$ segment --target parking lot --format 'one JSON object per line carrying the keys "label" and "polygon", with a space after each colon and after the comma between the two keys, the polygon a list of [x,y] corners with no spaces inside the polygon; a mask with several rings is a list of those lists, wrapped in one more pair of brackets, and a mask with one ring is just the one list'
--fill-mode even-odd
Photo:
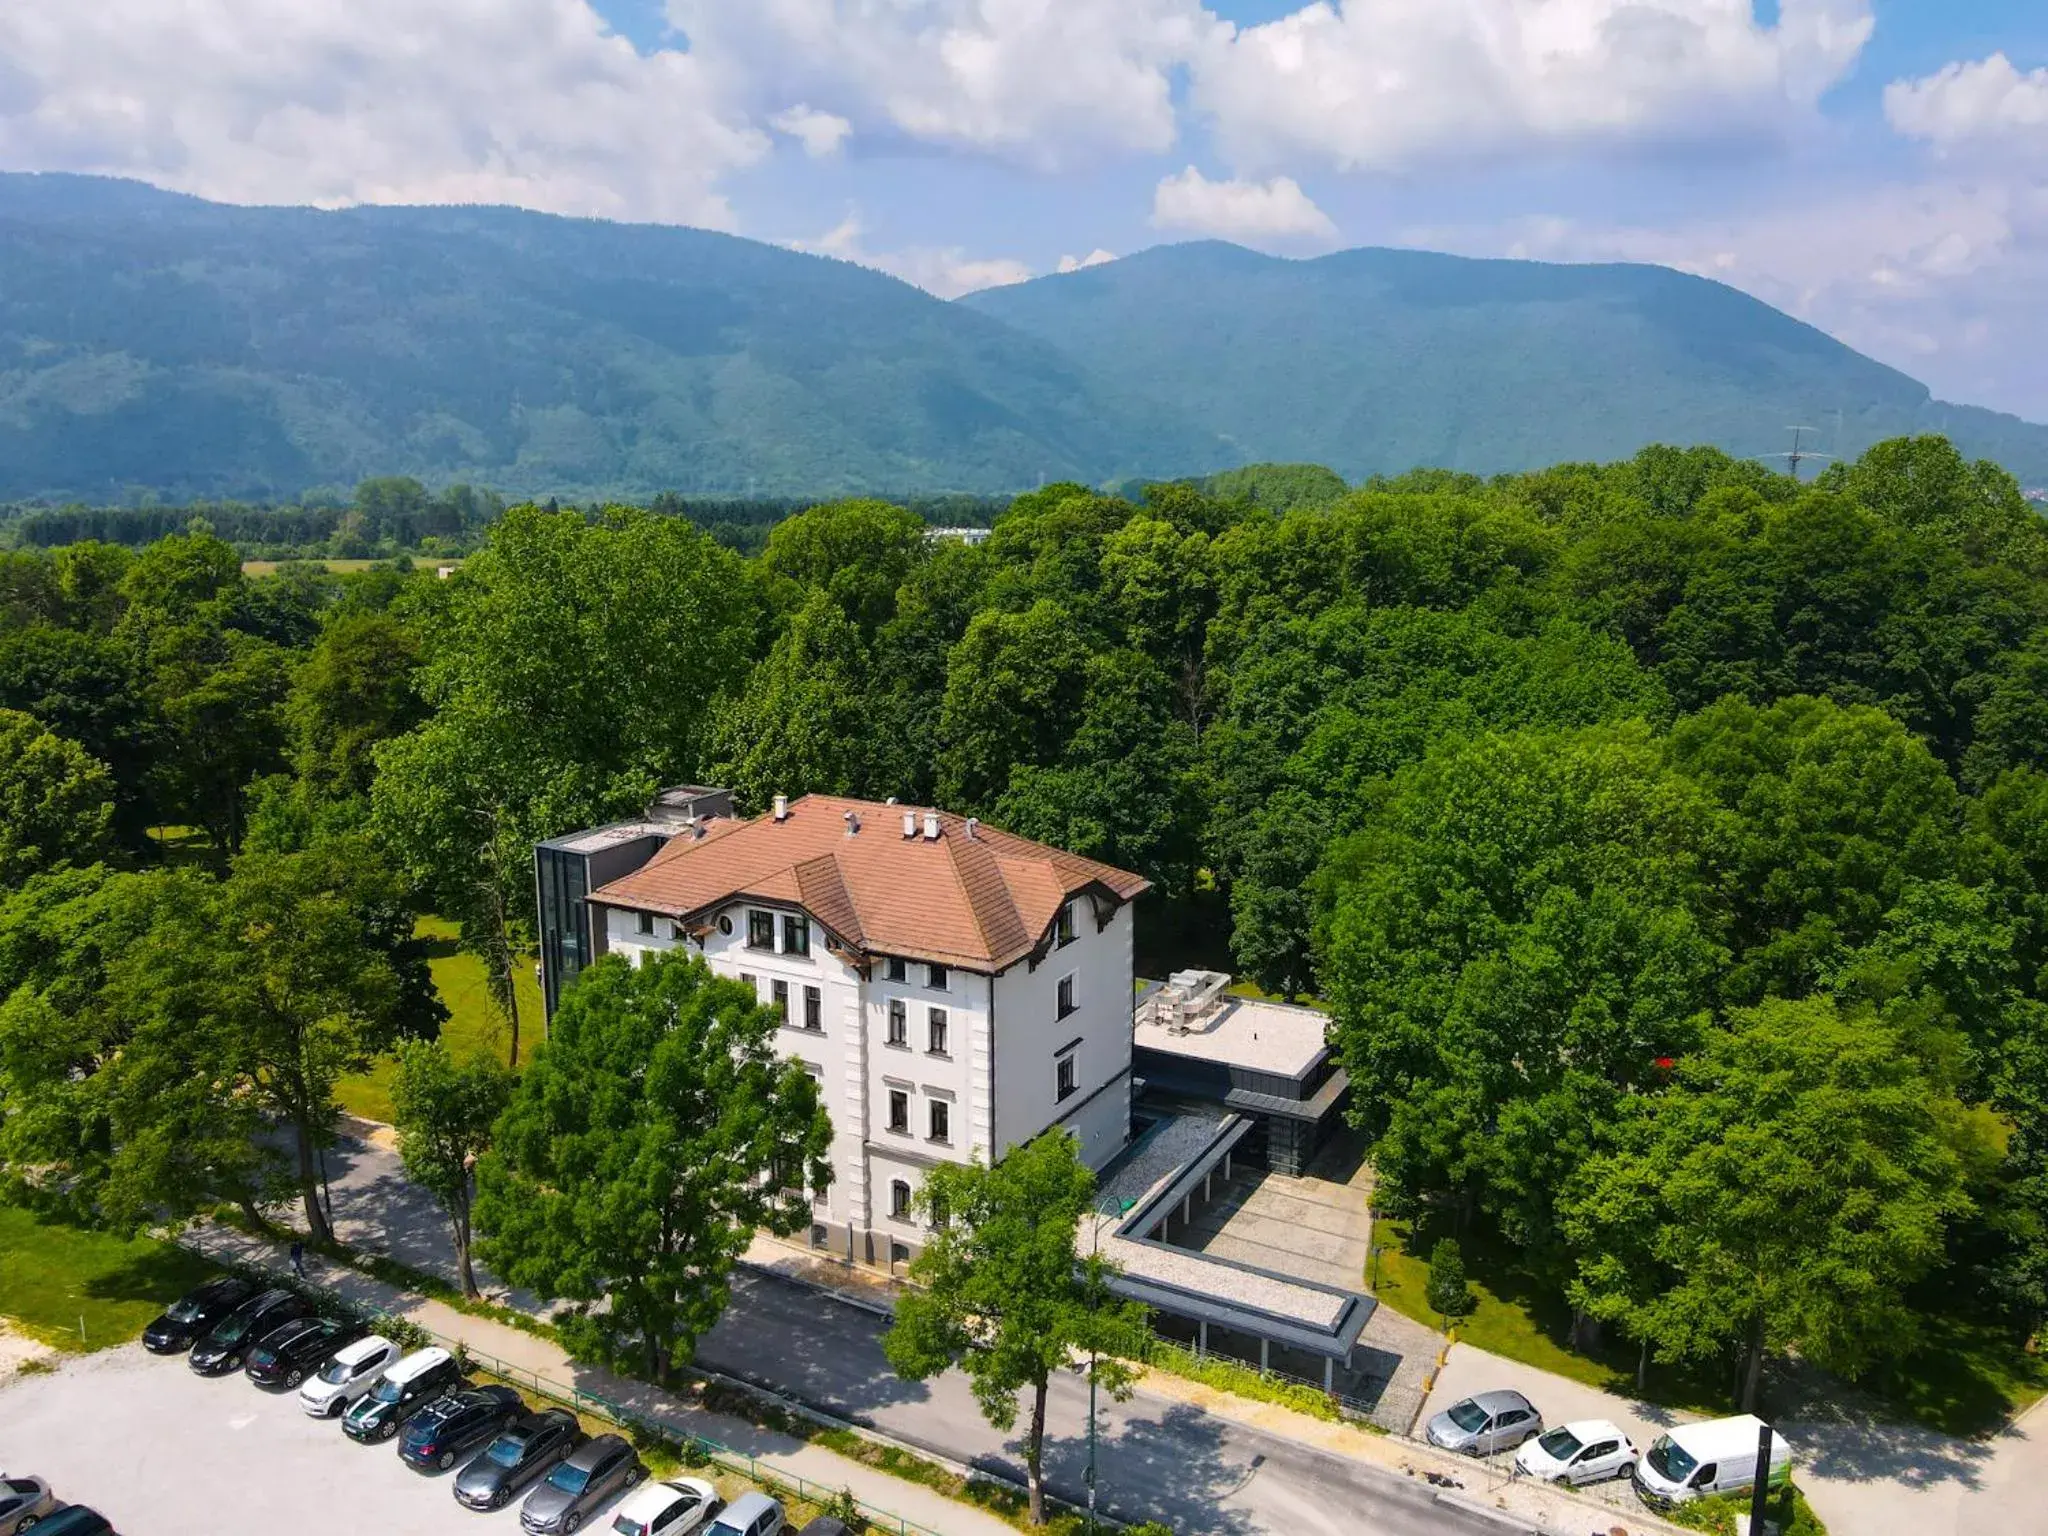
{"label": "parking lot", "polygon": [[[239,1375],[210,1380],[191,1373],[182,1356],[155,1357],[133,1344],[89,1356],[61,1356],[53,1373],[17,1376],[0,1388],[0,1468],[46,1478],[59,1499],[96,1507],[125,1536],[275,1536],[281,1528],[313,1536],[441,1536],[464,1531],[517,1536],[517,1504],[494,1514],[472,1513],[454,1503],[449,1486],[453,1476],[419,1474],[400,1461],[392,1443],[367,1447],[348,1440],[336,1422],[310,1419],[299,1410],[296,1393],[269,1394]],[[609,1510],[590,1516],[588,1530],[608,1529]]]}

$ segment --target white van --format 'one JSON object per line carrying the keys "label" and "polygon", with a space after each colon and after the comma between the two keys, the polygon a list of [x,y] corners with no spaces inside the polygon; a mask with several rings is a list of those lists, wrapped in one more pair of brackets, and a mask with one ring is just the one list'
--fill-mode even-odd
{"label": "white van", "polygon": [[[1659,1509],[1694,1499],[1750,1490],[1755,1482],[1760,1437],[1768,1426],[1752,1414],[1676,1427],[1656,1440],[1636,1464],[1632,1474],[1634,1487],[1645,1504]],[[1771,1432],[1767,1480],[1773,1487],[1785,1485],[1791,1475],[1791,1451],[1783,1437]]]}

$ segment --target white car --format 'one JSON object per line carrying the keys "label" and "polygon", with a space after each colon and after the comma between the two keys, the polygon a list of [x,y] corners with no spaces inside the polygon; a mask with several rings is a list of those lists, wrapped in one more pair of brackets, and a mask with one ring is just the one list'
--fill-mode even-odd
{"label": "white car", "polygon": [[1578,1486],[1629,1474],[1639,1453],[1620,1428],[1605,1420],[1574,1421],[1554,1428],[1524,1444],[1514,1459],[1518,1472],[1545,1481]]}
{"label": "white car", "polygon": [[712,1485],[696,1478],[679,1478],[651,1483],[629,1494],[616,1509],[611,1527],[616,1536],[685,1536],[700,1529],[721,1507],[722,1501]]}
{"label": "white car", "polygon": [[380,1336],[371,1336],[347,1345],[300,1388],[299,1397],[303,1411],[316,1418],[340,1417],[354,1401],[369,1392],[401,1355],[398,1345]]}

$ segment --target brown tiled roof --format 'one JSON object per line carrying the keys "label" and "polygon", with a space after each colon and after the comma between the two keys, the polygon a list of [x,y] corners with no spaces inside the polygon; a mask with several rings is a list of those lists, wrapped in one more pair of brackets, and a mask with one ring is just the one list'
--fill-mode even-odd
{"label": "brown tiled roof", "polygon": [[[702,837],[680,834],[640,869],[590,893],[592,902],[692,919],[738,897],[798,905],[855,950],[927,960],[968,969],[999,970],[1029,954],[1047,933],[1063,902],[1090,888],[1124,902],[1150,888],[1141,876],[979,824],[970,839],[964,818],[940,812],[941,837],[923,837],[925,809],[813,794],[790,803],[786,818],[710,821]],[[907,811],[917,816],[917,836],[904,838],[901,819]],[[848,837],[844,817],[849,810],[859,818],[860,831]]]}

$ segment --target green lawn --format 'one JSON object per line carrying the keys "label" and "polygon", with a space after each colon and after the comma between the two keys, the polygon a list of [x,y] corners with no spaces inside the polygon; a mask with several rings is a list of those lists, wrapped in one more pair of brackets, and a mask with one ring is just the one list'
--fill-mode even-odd
{"label": "green lawn", "polygon": [[[491,1005],[481,960],[456,949],[456,924],[440,917],[420,919],[415,935],[429,942],[429,969],[438,994],[451,1015],[443,1027],[443,1037],[458,1060],[489,1050],[504,1058],[510,1041],[506,1024]],[[339,1085],[338,1096],[345,1111],[364,1118],[386,1122],[391,1119],[390,1081],[396,1062],[385,1056],[369,1072],[346,1079]],[[542,998],[530,963],[522,963],[515,978],[521,1018],[521,1061],[528,1059],[542,1036]]]}
{"label": "green lawn", "polygon": [[1935,1318],[1921,1325],[1922,1335],[1911,1352],[1893,1369],[1861,1383],[1887,1406],[1904,1416],[1951,1434],[1969,1437],[1991,1432],[2048,1392],[2048,1359],[2026,1352],[2023,1341],[2007,1330],[1967,1320]]}
{"label": "green lawn", "polygon": [[145,1238],[129,1240],[46,1221],[20,1207],[0,1205],[0,1314],[27,1333],[51,1345],[72,1351],[110,1347],[132,1339],[168,1302],[219,1272],[213,1266],[177,1245]]}

